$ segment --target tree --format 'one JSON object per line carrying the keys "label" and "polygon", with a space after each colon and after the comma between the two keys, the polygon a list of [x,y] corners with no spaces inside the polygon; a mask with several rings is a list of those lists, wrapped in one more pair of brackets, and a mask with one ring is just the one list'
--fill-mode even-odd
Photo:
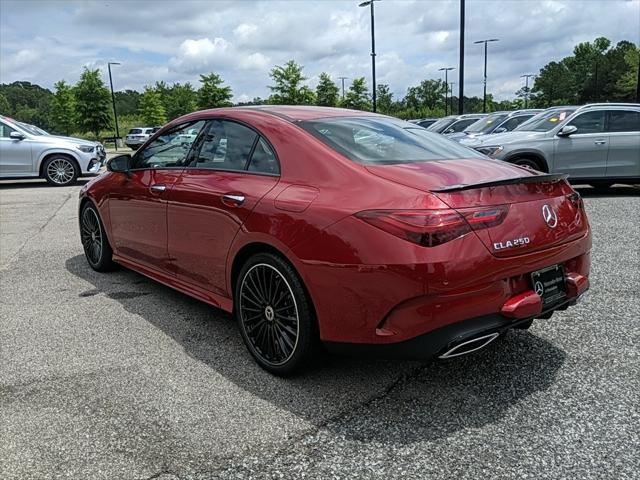
{"label": "tree", "polygon": [[145,87],[145,90],[140,99],[139,106],[139,113],[144,122],[147,126],[156,126],[164,124],[166,121],[166,112],[161,100],[160,94],[154,89],[150,87]]}
{"label": "tree", "polygon": [[394,106],[393,95],[388,84],[378,84],[376,89],[377,103],[377,110],[381,113],[387,114],[391,114],[394,110]]}
{"label": "tree", "polygon": [[316,88],[316,104],[320,106],[326,106],[335,107],[338,103],[339,99],[338,94],[339,90],[337,85],[333,82],[327,73],[324,72],[319,75],[319,82]]}
{"label": "tree", "polygon": [[232,91],[229,86],[223,86],[224,81],[222,79],[218,74],[212,73],[208,75],[200,75],[201,86],[198,92],[198,98],[197,100],[199,109],[205,109],[229,106],[231,106]]}
{"label": "tree", "polygon": [[139,105],[140,96],[141,94],[137,91],[128,89],[123,91],[114,92],[117,114],[118,112],[118,118],[120,121],[120,116],[133,115],[137,113]]}
{"label": "tree", "polygon": [[51,105],[51,114],[52,124],[55,130],[69,136],[73,132],[76,122],[76,103],[72,88],[63,79],[54,84],[55,91]]}
{"label": "tree", "polygon": [[315,99],[313,91],[303,83],[308,79],[302,73],[303,66],[297,64],[294,60],[290,60],[283,66],[276,66],[270,71],[270,76],[274,82],[274,85],[268,87],[273,93],[269,98],[269,103],[274,104],[294,105],[305,104],[313,104]]}
{"label": "tree", "polygon": [[93,133],[96,139],[100,136],[100,131],[111,126],[111,110],[110,94],[104,83],[100,77],[99,70],[91,70],[85,67],[79,81],[73,90],[76,102],[76,113],[79,127],[82,132],[89,132]]}
{"label": "tree", "polygon": [[11,114],[10,107],[8,101],[4,95],[0,93],[0,114],[4,115],[8,115],[7,116]]}
{"label": "tree", "polygon": [[4,95],[9,105],[9,108],[6,113],[17,120],[36,125],[46,130],[51,129],[50,114],[50,104],[53,97],[52,92],[35,84],[24,81],[17,81],[10,84],[4,84],[0,85],[0,94]]}
{"label": "tree", "polygon": [[408,107],[412,107],[418,110],[429,110],[431,111],[442,106],[442,111],[443,109],[444,95],[446,91],[445,81],[429,79],[430,80],[423,80],[418,86],[409,88],[406,95],[405,102]]}
{"label": "tree", "polygon": [[366,82],[364,77],[354,79],[346,94],[343,104],[345,108],[360,110],[371,110],[371,105],[370,98]]}
{"label": "tree", "polygon": [[163,103],[165,107],[168,119],[171,120],[191,112],[196,111],[198,107],[197,103],[198,95],[191,84],[188,82],[184,84],[174,83],[166,92],[166,97]]}
{"label": "tree", "polygon": [[535,79],[534,84],[531,90],[532,94],[532,105],[540,107],[547,107],[573,103],[575,96],[575,91],[573,90],[572,77],[568,67],[564,61],[558,62],[553,61],[544,66],[540,71],[539,75]]}

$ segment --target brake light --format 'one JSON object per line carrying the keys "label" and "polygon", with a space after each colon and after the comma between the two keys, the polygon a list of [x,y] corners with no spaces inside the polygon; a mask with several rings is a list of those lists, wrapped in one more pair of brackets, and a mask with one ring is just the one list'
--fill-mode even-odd
{"label": "brake light", "polygon": [[359,212],[355,216],[372,225],[405,240],[427,247],[437,246],[460,237],[472,231],[497,225],[503,221],[508,211],[508,206],[499,206],[497,207],[464,209],[458,211],[451,209],[427,210],[375,210]]}

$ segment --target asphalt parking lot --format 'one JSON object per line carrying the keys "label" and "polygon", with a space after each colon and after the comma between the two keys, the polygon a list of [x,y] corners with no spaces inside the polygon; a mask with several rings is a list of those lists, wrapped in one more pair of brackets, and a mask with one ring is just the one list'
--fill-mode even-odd
{"label": "asphalt parking lot", "polygon": [[535,325],[528,331],[511,332],[502,342],[476,354],[457,361],[424,365],[411,362],[325,358],[323,367],[287,381],[262,372],[247,354],[230,316],[124,269],[110,274],[93,273],[84,260],[77,230],[77,199],[79,187],[55,188],[40,182],[0,183],[0,267],[1,271],[0,388],[0,479],[144,479],[277,478],[640,479],[640,189],[620,186],[604,191],[582,188],[594,233],[590,300]]}

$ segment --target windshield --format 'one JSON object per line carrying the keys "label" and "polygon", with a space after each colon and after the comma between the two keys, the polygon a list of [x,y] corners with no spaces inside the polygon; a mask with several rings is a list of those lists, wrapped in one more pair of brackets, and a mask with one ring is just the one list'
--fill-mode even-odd
{"label": "windshield", "polygon": [[563,121],[577,109],[575,108],[568,108],[556,109],[549,111],[545,111],[538,114],[514,129],[514,131],[526,131],[547,132]]}
{"label": "windshield", "polygon": [[466,158],[482,158],[480,154],[434,133],[412,125],[406,126],[387,119],[373,118],[333,118],[302,122],[299,125],[329,146],[353,161],[365,164],[391,164]]}
{"label": "windshield", "polygon": [[134,129],[129,129],[131,130],[127,133],[130,134],[140,134],[142,133],[142,129],[138,128],[132,128]]}
{"label": "windshield", "polygon": [[47,132],[33,125],[18,122],[18,125],[29,133],[35,135],[49,135]]}
{"label": "windshield", "polygon": [[507,114],[493,114],[479,120],[472,125],[465,129],[464,131],[470,133],[486,133],[490,132],[499,124],[505,119],[507,118]]}
{"label": "windshield", "polygon": [[456,120],[456,116],[448,116],[438,120],[427,128],[430,131],[438,133],[442,131]]}

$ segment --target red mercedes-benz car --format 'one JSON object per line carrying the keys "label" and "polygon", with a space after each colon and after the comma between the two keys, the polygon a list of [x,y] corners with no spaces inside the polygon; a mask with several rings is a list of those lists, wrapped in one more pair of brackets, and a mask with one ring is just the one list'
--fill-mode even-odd
{"label": "red mercedes-benz car", "polygon": [[582,200],[561,175],[549,175],[488,158],[416,125],[376,114],[331,108],[274,106],[207,110],[183,116],[162,128],[134,154],[111,158],[107,173],[91,181],[81,191],[79,217],[82,243],[91,268],[106,272],[117,263],[235,315],[242,336],[252,356],[264,368],[278,375],[289,374],[310,360],[320,343],[335,351],[369,352],[415,359],[448,358],[478,350],[511,328],[527,328],[535,318],[544,318],[575,303],[589,285],[591,235]]}

